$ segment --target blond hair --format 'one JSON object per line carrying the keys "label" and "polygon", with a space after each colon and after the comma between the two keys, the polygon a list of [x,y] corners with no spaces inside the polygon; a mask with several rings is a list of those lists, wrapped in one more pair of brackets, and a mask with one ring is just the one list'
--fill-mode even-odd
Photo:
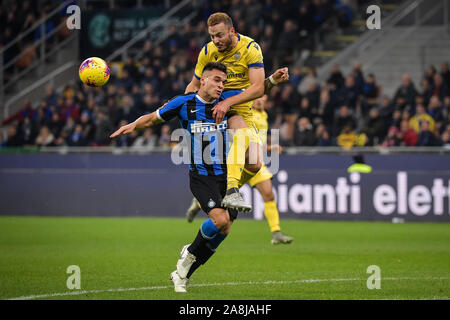
{"label": "blond hair", "polygon": [[231,28],[232,26],[233,28],[233,23],[231,18],[228,14],[220,12],[218,12],[211,15],[210,16],[207,21],[207,25],[208,27],[213,26],[218,24],[223,23]]}

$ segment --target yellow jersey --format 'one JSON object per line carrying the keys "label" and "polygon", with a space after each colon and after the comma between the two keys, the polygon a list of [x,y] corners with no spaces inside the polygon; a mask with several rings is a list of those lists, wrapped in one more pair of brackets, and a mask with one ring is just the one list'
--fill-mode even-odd
{"label": "yellow jersey", "polygon": [[[202,49],[199,54],[194,74],[197,79],[201,78],[202,72],[205,65],[210,62],[220,62],[226,65],[227,69],[227,82],[225,86],[225,90],[238,90],[247,89],[251,85],[249,77],[249,68],[259,68],[264,67],[263,58],[260,46],[251,38],[237,33],[238,40],[237,44],[232,50],[225,52],[219,52],[217,48],[212,41],[206,44]],[[253,117],[252,108],[253,100],[230,107],[231,113],[236,113],[242,116],[250,129],[253,125]]]}
{"label": "yellow jersey", "polygon": [[257,130],[258,130],[258,134],[260,138],[263,145],[267,144],[267,140],[268,122],[268,116],[266,112],[267,111],[253,109],[253,122]]}
{"label": "yellow jersey", "polygon": [[227,82],[224,90],[235,89],[247,89],[251,84],[249,78],[249,68],[256,67],[264,67],[263,60],[263,56],[260,47],[253,39],[243,35],[237,34],[238,40],[237,44],[231,51],[223,52],[219,52],[217,48],[212,41],[206,44],[202,49],[199,54],[194,74],[197,79],[200,79],[203,69],[208,62],[220,62],[226,65],[227,69]]}

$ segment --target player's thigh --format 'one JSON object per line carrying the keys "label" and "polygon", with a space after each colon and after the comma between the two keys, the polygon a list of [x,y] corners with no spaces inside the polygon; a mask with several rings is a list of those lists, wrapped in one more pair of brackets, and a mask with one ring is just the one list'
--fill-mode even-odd
{"label": "player's thigh", "polygon": [[221,204],[223,196],[222,193],[223,183],[226,189],[226,178],[222,178],[215,176],[205,176],[197,174],[191,172],[189,176],[190,178],[190,187],[191,191],[194,196],[198,201],[203,211],[209,215],[210,211],[217,208],[222,209]]}
{"label": "player's thigh", "polygon": [[232,115],[228,117],[227,124],[229,129],[235,129],[248,128],[248,126],[244,119],[240,114],[236,113],[231,113]]}

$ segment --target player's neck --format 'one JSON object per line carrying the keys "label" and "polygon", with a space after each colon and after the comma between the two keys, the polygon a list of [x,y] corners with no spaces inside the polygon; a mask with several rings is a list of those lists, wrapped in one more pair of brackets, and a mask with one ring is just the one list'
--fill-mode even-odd
{"label": "player's neck", "polygon": [[200,89],[197,93],[198,98],[204,103],[213,103],[216,99],[207,94],[206,92]]}

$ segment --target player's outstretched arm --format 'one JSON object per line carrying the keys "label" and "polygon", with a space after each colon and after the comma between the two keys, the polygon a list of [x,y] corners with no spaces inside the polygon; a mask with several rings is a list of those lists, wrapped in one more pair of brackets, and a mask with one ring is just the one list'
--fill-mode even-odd
{"label": "player's outstretched arm", "polygon": [[157,112],[154,112],[140,117],[132,123],[125,125],[121,127],[112,134],[111,133],[110,138],[113,138],[118,136],[121,135],[129,134],[136,130],[139,130],[150,127],[162,122],[162,120],[157,116]]}
{"label": "player's outstretched arm", "polygon": [[264,94],[266,94],[270,93],[270,90],[279,83],[284,82],[289,80],[289,71],[287,67],[277,69],[272,75],[265,79],[264,84]]}

